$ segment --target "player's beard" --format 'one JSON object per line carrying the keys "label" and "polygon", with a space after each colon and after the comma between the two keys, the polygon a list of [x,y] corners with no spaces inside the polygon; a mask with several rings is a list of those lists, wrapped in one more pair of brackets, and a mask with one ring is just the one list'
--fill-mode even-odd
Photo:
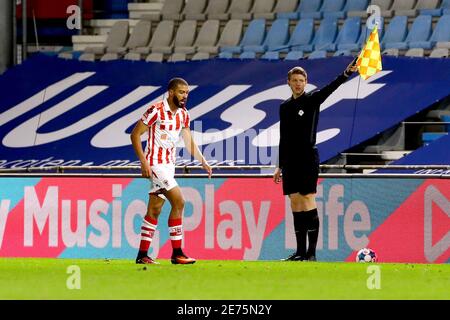
{"label": "player's beard", "polygon": [[177,108],[181,108],[185,106],[186,102],[186,100],[182,100],[180,101],[175,95],[173,98],[173,101],[175,105]]}

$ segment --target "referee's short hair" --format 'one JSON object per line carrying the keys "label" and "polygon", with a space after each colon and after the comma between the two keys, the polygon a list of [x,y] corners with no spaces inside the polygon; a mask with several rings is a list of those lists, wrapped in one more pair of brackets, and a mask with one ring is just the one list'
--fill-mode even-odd
{"label": "referee's short hair", "polygon": [[307,74],[305,70],[301,67],[297,66],[288,71],[288,80],[290,80],[292,74],[298,74],[303,75],[307,80]]}
{"label": "referee's short hair", "polygon": [[188,85],[187,81],[182,78],[173,78],[169,81],[168,86],[168,90],[172,90],[176,88],[179,85],[184,85],[188,86]]}

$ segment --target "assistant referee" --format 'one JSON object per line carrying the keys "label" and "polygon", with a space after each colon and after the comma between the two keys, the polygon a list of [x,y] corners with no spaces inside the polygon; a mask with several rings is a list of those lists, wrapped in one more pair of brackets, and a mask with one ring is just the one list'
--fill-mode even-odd
{"label": "assistant referee", "polygon": [[[297,250],[283,261],[316,261],[316,248],[320,224],[315,200],[320,161],[316,145],[317,126],[319,118],[320,106],[338,87],[346,81],[351,74],[357,70],[354,60],[336,79],[320,90],[308,93],[304,91],[307,81],[307,73],[302,67],[294,67],[287,73],[287,82],[292,92],[292,96],[281,104],[279,112],[280,118],[280,131],[279,154],[277,166],[273,176],[275,183],[282,181],[283,194],[289,196],[293,215],[297,246]],[[308,237],[308,248],[306,249],[307,241]]]}

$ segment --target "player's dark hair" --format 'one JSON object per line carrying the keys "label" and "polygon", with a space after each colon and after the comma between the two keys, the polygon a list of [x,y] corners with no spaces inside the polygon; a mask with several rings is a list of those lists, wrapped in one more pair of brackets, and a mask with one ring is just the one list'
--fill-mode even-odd
{"label": "player's dark hair", "polygon": [[169,81],[168,86],[168,90],[172,90],[176,88],[179,85],[184,85],[188,86],[188,82],[181,78],[173,78]]}
{"label": "player's dark hair", "polygon": [[290,80],[292,74],[298,74],[303,75],[307,80],[307,74],[305,70],[301,67],[298,66],[293,68],[288,72],[288,80]]}

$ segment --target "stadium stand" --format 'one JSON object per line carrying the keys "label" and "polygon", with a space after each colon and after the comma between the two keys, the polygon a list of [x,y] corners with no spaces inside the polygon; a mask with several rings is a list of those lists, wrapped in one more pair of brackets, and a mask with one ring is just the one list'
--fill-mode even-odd
{"label": "stadium stand", "polygon": [[272,51],[281,46],[284,46],[288,40],[289,36],[289,21],[286,19],[276,19],[273,23],[268,32],[263,43],[260,45],[247,45],[243,47],[243,51],[252,51],[256,53],[263,53],[266,51]]}
{"label": "stadium stand", "polygon": [[279,46],[272,49],[280,52],[297,51],[302,51],[301,47],[309,44],[313,38],[314,34],[314,19],[302,19],[298,21],[298,22],[291,35],[289,40],[285,46]]}
{"label": "stadium stand", "polygon": [[411,48],[406,51],[405,56],[410,57],[424,57],[425,53],[423,48]]}
{"label": "stadium stand", "polygon": [[445,48],[437,48],[432,50],[429,56],[431,58],[448,58],[449,56],[449,49]]}
{"label": "stadium stand", "polygon": [[439,0],[418,0],[414,8],[410,9],[399,9],[395,11],[395,15],[402,15],[410,17],[415,17],[424,10],[430,10],[437,8],[438,3],[439,5]]}
{"label": "stadium stand", "polygon": [[256,19],[251,21],[248,27],[245,32],[243,37],[239,45],[235,46],[227,46],[221,47],[221,52],[242,53],[243,47],[248,46],[260,46],[264,39],[266,31],[265,30],[265,19]]}
{"label": "stadium stand", "polygon": [[145,47],[149,43],[151,32],[151,21],[141,20],[136,24],[126,44],[122,47],[115,47],[108,49],[106,54],[100,59],[103,61],[114,60],[118,59],[123,56],[129,51],[135,49],[139,47]]}
{"label": "stadium stand", "polygon": [[361,29],[361,19],[358,17],[351,17],[346,19],[334,43],[333,43],[326,47],[327,50],[334,51],[342,45],[351,44],[356,44],[360,35]]}
{"label": "stadium stand", "polygon": [[197,20],[203,13],[205,9],[207,4],[207,0],[191,0],[186,2],[185,6],[181,15],[181,20]]}
{"label": "stadium stand", "polygon": [[320,19],[322,15],[320,11],[321,6],[322,4],[322,0],[305,0],[301,2],[299,10],[299,17],[301,18],[305,18]]}
{"label": "stadium stand", "polygon": [[[290,19],[289,14],[293,13],[297,7],[299,2],[298,0],[288,0],[282,1],[278,0],[278,1],[272,13],[268,14],[267,15],[267,19],[272,19],[272,21],[275,17],[279,19]],[[284,16],[287,14],[289,16]]]}
{"label": "stadium stand", "polygon": [[[145,61],[150,62],[163,62],[164,56],[164,54],[162,53],[157,53],[156,52],[148,54],[145,60]],[[138,60],[141,58],[137,59],[129,58],[129,60]]]}
{"label": "stadium stand", "polygon": [[428,40],[424,41],[416,41],[410,42],[410,48],[415,48],[432,49],[436,45],[440,47],[445,47],[446,45],[450,45],[450,15],[444,15],[440,17],[435,27],[431,36]]}
{"label": "stadium stand", "polygon": [[309,54],[308,59],[312,59],[325,58],[327,57],[327,51],[325,50],[315,50]]}
{"label": "stadium stand", "polygon": [[407,22],[408,24],[407,16],[394,16],[388,25],[384,34],[381,40],[381,47],[382,49],[386,48],[386,45],[392,43],[401,43],[405,39],[407,32]]}
{"label": "stadium stand", "polygon": [[411,42],[427,41],[431,34],[432,28],[432,19],[431,15],[419,15],[414,21],[404,41],[392,41],[384,43],[384,48],[388,49],[392,48],[401,49],[405,50],[409,48]]}
{"label": "stadium stand", "polygon": [[120,48],[124,47],[127,41],[129,33],[129,21],[117,21],[113,26],[104,45],[97,47],[87,47],[84,52],[79,58],[79,60],[86,61],[95,61],[96,56],[105,54],[106,53],[116,53]]}
{"label": "stadium stand", "polygon": [[338,22],[336,18],[330,17],[322,20],[319,28],[315,34],[314,38],[311,44],[305,46],[301,50],[308,51],[319,50],[323,50],[334,43],[338,30]]}
{"label": "stadium stand", "polygon": [[190,15],[191,19],[198,20],[220,20],[220,16],[224,14],[227,10],[229,5],[229,0],[209,0],[208,4],[204,12],[202,13],[197,13],[195,14],[193,13]]}
{"label": "stadium stand", "polygon": [[167,54],[171,54],[173,52],[179,52],[180,48],[191,47],[193,45],[196,35],[197,21],[193,20],[183,20],[180,24],[176,32],[175,38],[173,42],[169,45],[163,46],[152,46],[152,52],[158,52]]}
{"label": "stadium stand", "polygon": [[225,18],[226,19],[230,19],[228,18],[235,19],[241,19],[242,21],[242,16],[246,16],[250,14],[249,12],[251,8],[252,4],[252,0],[232,0],[232,2],[230,6],[227,14]]}
{"label": "stadium stand", "polygon": [[406,15],[409,13],[414,12],[413,15],[415,15],[415,11],[413,9],[415,4],[417,0],[396,0],[392,2],[392,6],[387,10],[383,10],[381,13],[383,17],[393,17],[395,13],[396,16],[401,15]]}
{"label": "stadium stand", "polygon": [[207,52],[198,52],[194,54],[191,59],[192,61],[199,60],[206,60],[210,58],[210,54]]}
{"label": "stadium stand", "polygon": [[325,18],[329,17],[336,18],[345,18],[345,14],[342,10],[345,4],[345,0],[338,0],[332,1],[334,0],[324,0],[323,4],[320,10],[321,16]]}
{"label": "stadium stand", "polygon": [[125,55],[125,59],[132,60],[140,60],[142,57],[142,55],[148,55],[155,48],[168,47],[171,43],[174,35],[175,25],[174,21],[168,20],[163,20],[159,22],[159,23],[151,39],[150,43],[146,46],[137,47],[133,49],[131,49],[129,53]]}
{"label": "stadium stand", "polygon": [[[392,4],[392,0],[372,0],[370,3],[370,5],[374,5],[378,7],[379,7],[381,12],[386,11],[388,11]],[[368,13],[366,10],[362,10],[358,11],[357,10],[353,11],[350,11],[348,12],[348,16],[358,16],[363,18],[367,18],[368,17]]]}
{"label": "stadium stand", "polygon": [[197,50],[201,52],[212,54],[217,54],[222,47],[230,47],[237,46],[241,38],[242,33],[243,29],[243,20],[229,20],[223,30],[217,43],[217,44],[210,46],[199,46]]}
{"label": "stadium stand", "polygon": [[179,17],[179,16],[184,5],[184,0],[172,0],[170,1],[164,1],[161,11],[159,13],[147,14],[143,15],[142,18],[147,20],[154,21],[160,21],[161,19],[168,20],[174,20]]}
{"label": "stadium stand", "polygon": [[268,60],[279,60],[279,53],[275,51],[266,51],[261,57],[261,59]]}
{"label": "stadium stand", "polygon": [[291,51],[285,56],[284,60],[298,60],[303,58],[304,56],[304,55],[303,51]]}
{"label": "stadium stand", "polygon": [[219,33],[219,20],[207,20],[202,26],[194,43],[192,46],[183,46],[175,47],[175,52],[180,52],[188,54],[193,54],[198,51],[202,51],[201,47],[202,48],[208,47],[209,48],[214,47],[217,42]]}
{"label": "stadium stand", "polygon": [[210,0],[208,7],[206,10],[206,14],[208,19],[225,20],[229,20],[229,15],[228,11],[232,4],[230,4],[230,0]]}
{"label": "stadium stand", "polygon": [[[85,24],[93,26],[91,31],[109,35],[94,55],[86,35],[73,37],[74,48],[70,51],[66,48],[60,52],[60,57],[87,60],[107,60],[124,58],[131,60],[145,59],[151,53],[164,53],[163,61],[169,59],[171,54],[177,52],[187,53],[186,59],[190,61],[196,53],[202,53],[201,58],[229,58],[224,52],[232,51],[232,58],[238,58],[243,51],[256,51],[256,58],[274,58],[283,59],[291,51],[303,51],[303,59],[314,51],[326,51],[328,56],[357,55],[370,31],[365,27],[368,14],[364,9],[370,4],[379,6],[383,16],[379,21],[379,36],[384,55],[399,56],[421,56],[422,50],[407,51],[408,49],[423,48],[423,56],[446,57],[446,51],[436,49],[450,49],[450,25],[448,12],[450,0],[397,0],[301,0],[225,0],[173,0],[160,3],[160,12],[140,15],[141,20],[128,19],[119,23],[129,23],[129,38],[122,45],[110,44],[112,39],[118,39],[117,31],[110,27],[110,33],[103,29],[108,25],[115,26],[119,21],[112,23],[93,21]],[[102,41],[98,35],[93,34],[89,41]],[[144,29],[134,35],[133,28]],[[268,52],[277,52],[278,54],[264,54]]]}
{"label": "stadium stand", "polygon": [[352,56],[352,52],[349,50],[338,50],[334,52],[333,56],[337,57],[340,56]]}
{"label": "stadium stand", "polygon": [[347,17],[349,12],[358,11],[362,11],[366,10],[367,6],[368,6],[369,2],[368,0],[347,0],[343,9],[339,12],[339,16],[343,17]]}

